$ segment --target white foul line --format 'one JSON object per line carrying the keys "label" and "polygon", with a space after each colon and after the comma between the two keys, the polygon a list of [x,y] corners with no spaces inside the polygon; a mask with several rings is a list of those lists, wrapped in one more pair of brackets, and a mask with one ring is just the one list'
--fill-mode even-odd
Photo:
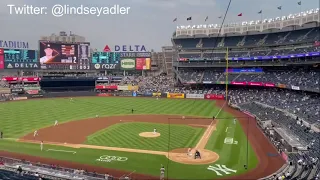
{"label": "white foul line", "polygon": [[76,152],[74,151],[58,150],[54,149],[49,149],[46,151],[53,151],[60,152],[64,152],[76,154]]}
{"label": "white foul line", "polygon": [[[204,134],[201,138],[199,142],[198,140],[198,145],[197,143],[196,148],[198,148],[200,142],[202,142],[203,138],[207,138],[206,139],[211,135],[210,131],[211,133],[211,129],[212,129],[215,127],[213,126],[212,125],[214,121],[212,121],[208,127]],[[225,106],[226,102],[225,102],[216,115],[215,118],[219,115],[224,106]],[[207,136],[206,134],[207,132]]]}
{"label": "white foul line", "polygon": [[[208,135],[207,133],[206,139],[212,134],[210,133],[214,127],[213,125],[212,127],[212,125],[214,121],[212,121],[208,129]],[[217,118],[224,106],[225,106],[226,102],[225,102],[216,115],[215,118]]]}

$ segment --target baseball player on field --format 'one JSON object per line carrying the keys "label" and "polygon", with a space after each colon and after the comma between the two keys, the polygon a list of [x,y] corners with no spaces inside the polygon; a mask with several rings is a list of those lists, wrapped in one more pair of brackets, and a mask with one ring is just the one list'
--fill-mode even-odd
{"label": "baseball player on field", "polygon": [[160,169],[160,180],[164,180],[165,176],[165,169],[163,165]]}
{"label": "baseball player on field", "polygon": [[236,124],[236,119],[233,120],[234,124],[235,126]]}
{"label": "baseball player on field", "polygon": [[153,134],[156,134],[157,132],[156,128],[154,128]]}
{"label": "baseball player on field", "polygon": [[58,120],[56,120],[54,126],[57,126],[58,124]]}
{"label": "baseball player on field", "polygon": [[34,139],[37,135],[38,137],[38,131],[36,129],[34,132]]}
{"label": "baseball player on field", "polygon": [[192,156],[191,148],[188,148],[187,156],[188,154],[188,156]]}
{"label": "baseball player on field", "polygon": [[41,152],[43,149],[43,141],[41,141],[40,146]]}

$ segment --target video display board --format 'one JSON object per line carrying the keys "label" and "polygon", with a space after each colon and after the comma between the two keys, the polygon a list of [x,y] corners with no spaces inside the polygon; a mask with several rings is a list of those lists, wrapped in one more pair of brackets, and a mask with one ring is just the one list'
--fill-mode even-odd
{"label": "video display board", "polygon": [[91,65],[90,58],[91,54],[90,53],[90,44],[88,43],[82,43],[78,45],[78,52],[79,62],[79,66],[78,64],[79,69],[88,70],[90,69],[90,63]]}
{"label": "video display board", "polygon": [[40,58],[41,69],[45,69],[66,70],[87,70],[91,69],[91,60],[90,47],[90,43],[86,42],[80,43],[67,43],[57,42],[39,41],[40,56],[39,60]]}
{"label": "video display board", "polygon": [[95,63],[106,64],[119,64],[120,60],[120,53],[114,52],[94,52],[92,56],[92,63],[97,64]]}
{"label": "video display board", "polygon": [[136,70],[150,70],[151,68],[151,58],[136,58]]}
{"label": "video display board", "polygon": [[78,45],[80,44],[72,44],[56,42],[41,42],[40,40],[40,63],[41,65],[50,64],[76,64],[79,62],[78,53]]}
{"label": "video display board", "polygon": [[[18,49],[3,49],[3,53],[4,67],[6,69],[37,69],[39,68],[38,51],[34,50]],[[1,58],[0,61],[1,63]]]}
{"label": "video display board", "polygon": [[114,52],[94,52],[92,55],[92,69],[101,70],[110,70],[119,69],[120,61],[120,53]]}

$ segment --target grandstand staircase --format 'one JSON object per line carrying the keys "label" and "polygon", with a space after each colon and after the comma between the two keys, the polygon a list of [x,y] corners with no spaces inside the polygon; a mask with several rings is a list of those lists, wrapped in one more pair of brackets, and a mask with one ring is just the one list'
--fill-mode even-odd
{"label": "grandstand staircase", "polygon": [[267,37],[268,39],[268,34],[266,34],[263,39],[259,40],[256,45],[259,46],[261,46],[265,44]]}
{"label": "grandstand staircase", "polygon": [[299,37],[298,37],[296,41],[299,42],[304,40],[307,39],[309,34],[313,31],[314,31],[314,28],[313,28],[306,33],[306,34]]}
{"label": "grandstand staircase", "polygon": [[276,44],[280,44],[284,42],[291,33],[292,32],[288,32],[285,36],[277,41],[276,40]]}
{"label": "grandstand staircase", "polygon": [[225,37],[223,37],[220,42],[219,42],[217,47],[224,47],[225,45]]}
{"label": "grandstand staircase", "polygon": [[203,78],[205,73],[203,71],[200,78],[200,82],[197,83],[202,83],[203,82]]}
{"label": "grandstand staircase", "polygon": [[202,48],[203,46],[203,44],[202,39],[200,39],[196,46],[196,48]]}
{"label": "grandstand staircase", "polygon": [[237,47],[241,47],[244,46],[246,40],[246,36],[245,35],[241,41],[237,43]]}

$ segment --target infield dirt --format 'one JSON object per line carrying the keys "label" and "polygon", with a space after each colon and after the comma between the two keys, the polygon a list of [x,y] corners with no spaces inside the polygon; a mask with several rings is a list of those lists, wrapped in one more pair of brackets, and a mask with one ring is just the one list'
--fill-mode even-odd
{"label": "infield dirt", "polygon": [[[184,164],[209,164],[214,162],[219,159],[219,155],[217,153],[204,149],[212,133],[216,128],[216,120],[213,120],[204,118],[188,117],[182,118],[182,116],[154,115],[130,115],[126,116],[117,116],[103,117],[74,121],[38,130],[38,136],[34,137],[33,132],[21,138],[20,141],[24,142],[39,143],[39,141],[43,141],[47,144],[51,144],[75,148],[81,148],[102,149],[129,152],[143,153],[148,154],[163,155],[173,161]],[[203,155],[201,159],[195,159],[186,155],[187,150],[183,152],[181,149],[166,152],[147,150],[124,148],[111,147],[88,145],[82,144],[86,141],[86,137],[117,123],[125,123],[128,122],[147,122],[169,124],[181,124],[201,128],[206,128],[206,130],[198,143],[196,147],[189,147],[191,148],[199,150]],[[160,137],[160,133],[154,135],[153,132],[143,132],[138,135],[140,136],[152,138]],[[70,130],[72,130],[72,134],[70,134]]]}

